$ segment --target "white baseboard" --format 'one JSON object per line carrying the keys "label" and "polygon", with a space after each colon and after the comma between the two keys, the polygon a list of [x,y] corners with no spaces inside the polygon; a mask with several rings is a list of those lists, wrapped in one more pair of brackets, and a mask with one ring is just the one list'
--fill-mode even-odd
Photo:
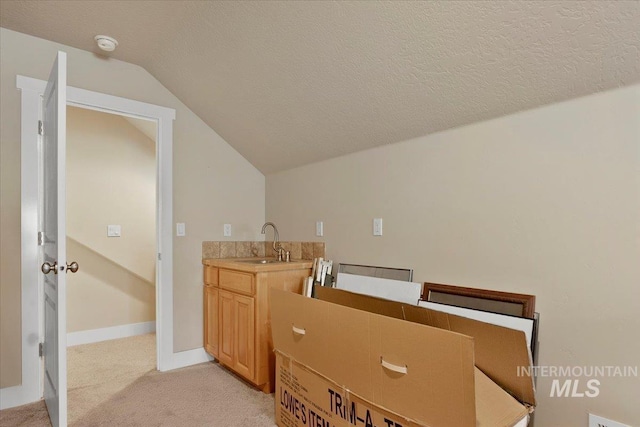
{"label": "white baseboard", "polygon": [[173,353],[171,360],[170,367],[165,371],[176,369],[210,361],[215,360],[202,348],[196,348],[198,349],[189,350],[176,353]]}
{"label": "white baseboard", "polygon": [[20,406],[40,400],[40,396],[36,393],[35,395],[29,388],[22,385],[10,387],[0,389],[0,410],[2,410],[14,407]]}
{"label": "white baseboard", "polygon": [[151,321],[117,326],[90,330],[67,333],[67,347],[110,340],[155,332],[156,328],[156,321]]}

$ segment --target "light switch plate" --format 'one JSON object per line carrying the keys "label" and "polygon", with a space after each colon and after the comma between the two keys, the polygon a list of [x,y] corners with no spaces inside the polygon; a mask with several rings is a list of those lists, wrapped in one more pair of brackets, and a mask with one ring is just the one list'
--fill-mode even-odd
{"label": "light switch plate", "polygon": [[182,237],[186,235],[186,232],[185,223],[177,223],[176,226],[176,236]]}
{"label": "light switch plate", "polygon": [[607,419],[593,414],[589,414],[589,427],[631,427],[631,426]]}
{"label": "light switch plate", "polygon": [[107,230],[107,236],[110,237],[120,237],[121,235],[121,226],[119,225],[108,225]]}
{"label": "light switch plate", "polygon": [[373,235],[376,236],[381,236],[383,235],[382,218],[375,218],[373,221]]}
{"label": "light switch plate", "polygon": [[224,224],[224,226],[223,233],[225,237],[229,237],[232,235],[232,231],[231,224]]}
{"label": "light switch plate", "polygon": [[317,221],[316,224],[316,236],[323,236],[323,222],[321,221]]}

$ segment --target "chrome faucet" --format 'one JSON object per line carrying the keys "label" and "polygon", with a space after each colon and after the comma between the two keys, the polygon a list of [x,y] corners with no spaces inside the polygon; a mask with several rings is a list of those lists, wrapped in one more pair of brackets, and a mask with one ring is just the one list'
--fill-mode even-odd
{"label": "chrome faucet", "polygon": [[266,227],[270,225],[271,226],[273,227],[274,231],[274,236],[273,247],[274,251],[276,251],[278,255],[278,261],[283,261],[283,255],[284,249],[281,245],[279,241],[279,234],[277,228],[274,223],[270,222],[266,222],[263,226],[261,232],[261,234],[265,234]]}

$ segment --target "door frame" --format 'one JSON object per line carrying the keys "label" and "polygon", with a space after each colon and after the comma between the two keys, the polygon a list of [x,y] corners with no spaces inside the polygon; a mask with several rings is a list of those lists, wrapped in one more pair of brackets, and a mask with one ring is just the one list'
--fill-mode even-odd
{"label": "door frame", "polygon": [[[21,286],[22,385],[1,389],[2,409],[39,400],[42,396],[42,373],[39,352],[39,345],[42,335],[40,318],[39,289],[39,272],[37,243],[38,221],[38,122],[41,118],[41,98],[46,86],[46,81],[17,75],[16,85],[21,91]],[[157,249],[156,270],[156,330],[157,348],[156,353],[158,370],[165,371],[203,361],[196,355],[182,355],[173,351],[173,222],[172,214],[173,200],[173,121],[176,117],[174,109],[68,86],[67,91],[67,105],[109,113],[155,121],[157,125],[156,140],[156,245]]]}

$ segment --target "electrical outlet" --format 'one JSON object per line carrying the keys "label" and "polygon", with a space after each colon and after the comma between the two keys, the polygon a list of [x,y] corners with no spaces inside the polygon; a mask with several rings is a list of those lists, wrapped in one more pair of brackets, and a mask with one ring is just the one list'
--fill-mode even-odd
{"label": "electrical outlet", "polygon": [[108,225],[107,234],[108,237],[120,237],[121,235],[121,226],[119,225]]}
{"label": "electrical outlet", "polygon": [[382,218],[375,218],[373,221],[373,235],[376,236],[381,236],[383,235]]}
{"label": "electrical outlet", "polygon": [[232,235],[232,231],[231,224],[224,224],[224,229],[223,231],[224,237],[229,237]]}
{"label": "electrical outlet", "polygon": [[593,414],[589,414],[589,427],[631,427],[631,426],[624,424],[608,419]]}
{"label": "electrical outlet", "polygon": [[323,236],[323,222],[321,221],[317,221],[316,224],[316,236]]}

